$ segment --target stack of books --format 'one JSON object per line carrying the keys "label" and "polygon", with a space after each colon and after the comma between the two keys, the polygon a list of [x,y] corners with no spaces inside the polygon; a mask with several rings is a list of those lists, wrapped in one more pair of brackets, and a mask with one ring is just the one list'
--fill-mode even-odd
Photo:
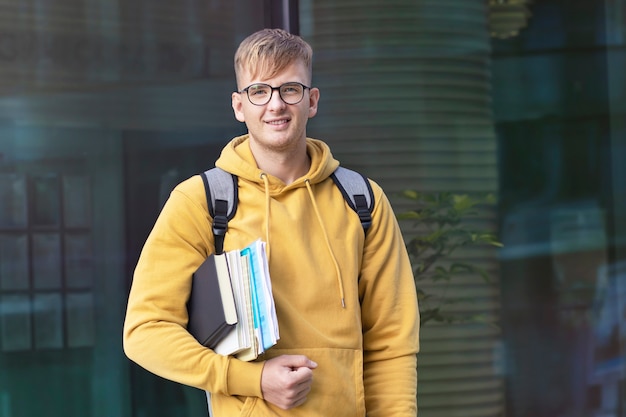
{"label": "stack of books", "polygon": [[279,339],[278,326],[267,259],[265,242],[258,240],[241,250],[228,251],[218,255],[212,253],[193,275],[191,295],[187,305],[189,318],[187,329],[201,344],[212,349],[218,354],[235,356],[239,359],[246,361],[254,360],[266,350],[275,345]]}

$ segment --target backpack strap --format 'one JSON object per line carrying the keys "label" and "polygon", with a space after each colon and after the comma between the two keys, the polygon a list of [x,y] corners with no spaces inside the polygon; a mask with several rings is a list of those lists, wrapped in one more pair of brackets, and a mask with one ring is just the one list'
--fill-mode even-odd
{"label": "backpack strap", "polygon": [[[228,228],[228,221],[234,217],[237,209],[238,197],[237,176],[216,167],[206,171],[201,175],[205,188],[208,210],[213,220],[213,230],[215,250],[216,255],[222,253],[225,234]],[[366,177],[355,171],[339,166],[330,176],[341,192],[349,207],[357,213],[366,233],[372,223],[371,213],[374,207],[374,196],[369,182]]]}
{"label": "backpack strap", "polygon": [[340,166],[331,175],[331,177],[341,192],[349,206],[358,214],[364,230],[366,233],[372,223],[371,213],[374,207],[374,196],[369,182],[365,176],[357,172]]}
{"label": "backpack strap", "polygon": [[233,218],[237,209],[238,196],[237,177],[233,174],[227,172],[219,168],[215,167],[206,171],[201,175],[205,187],[208,209],[209,213],[213,219],[213,230],[215,250],[215,254],[221,254],[223,250],[224,237],[228,228],[228,221]]}

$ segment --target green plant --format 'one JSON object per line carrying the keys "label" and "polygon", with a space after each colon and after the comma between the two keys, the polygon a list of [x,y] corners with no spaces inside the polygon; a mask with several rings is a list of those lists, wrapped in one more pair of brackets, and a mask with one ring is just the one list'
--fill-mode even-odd
{"label": "green plant", "polygon": [[412,200],[413,208],[398,215],[399,220],[413,221],[417,234],[406,245],[412,265],[420,304],[421,324],[423,325],[432,320],[440,322],[451,322],[477,318],[463,317],[445,312],[444,305],[466,300],[428,292],[423,285],[427,282],[450,284],[454,278],[461,274],[477,274],[489,283],[489,275],[484,269],[473,263],[452,261],[450,255],[460,248],[478,245],[502,246],[494,234],[488,231],[471,228],[472,221],[478,217],[481,209],[495,205],[495,197],[491,194],[458,194],[446,192],[434,193],[422,193],[408,190],[402,193],[404,198]]}

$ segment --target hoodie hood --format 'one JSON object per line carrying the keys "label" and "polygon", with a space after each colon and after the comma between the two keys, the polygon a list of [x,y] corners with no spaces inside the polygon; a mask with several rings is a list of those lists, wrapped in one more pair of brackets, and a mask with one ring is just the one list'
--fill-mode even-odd
{"label": "hoodie hood", "polygon": [[[286,188],[300,187],[305,186],[305,181],[309,181],[310,184],[316,184],[322,182],[334,172],[339,165],[339,163],[332,155],[329,147],[324,142],[315,139],[307,138],[307,152],[311,160],[311,166],[307,174],[288,186],[287,186],[279,179],[271,175],[265,173],[269,182],[269,191],[273,194],[281,191]],[[264,187],[264,182],[262,178],[263,171],[258,168],[254,157],[249,146],[249,134],[234,138],[223,150],[219,158],[216,162],[216,166],[239,177],[258,184],[260,187]]]}

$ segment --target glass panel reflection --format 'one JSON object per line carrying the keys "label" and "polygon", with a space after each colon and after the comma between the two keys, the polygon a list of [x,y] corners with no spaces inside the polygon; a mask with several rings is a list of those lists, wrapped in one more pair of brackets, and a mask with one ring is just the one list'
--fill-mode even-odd
{"label": "glass panel reflection", "polygon": [[91,234],[69,234],[65,236],[65,262],[66,284],[68,288],[91,288],[93,280],[93,258],[91,238]]}
{"label": "glass panel reflection", "polygon": [[94,325],[94,298],[92,293],[77,293],[75,294],[68,294],[66,298],[67,327],[68,337],[68,347],[84,347],[93,346],[95,334]]}
{"label": "glass panel reflection", "polygon": [[590,383],[600,387],[603,400],[602,409],[619,409],[619,386],[624,384],[624,371],[626,367],[626,318],[626,260],[606,266],[600,267],[598,275],[598,283],[593,304],[593,318],[595,324],[592,335],[592,357],[590,373]]}
{"label": "glass panel reflection", "polygon": [[62,298],[59,293],[44,293],[42,294],[35,294],[33,302],[34,308],[34,323],[35,345],[37,349],[56,348],[63,348],[63,313]]}
{"label": "glass panel reflection", "polygon": [[58,233],[39,233],[33,235],[33,265],[34,287],[37,289],[59,289],[61,286],[61,254],[60,237]]}
{"label": "glass panel reflection", "polygon": [[24,175],[18,174],[0,174],[0,228],[21,227],[25,227],[27,223],[27,211],[26,204],[27,200],[26,185],[26,179]]}
{"label": "glass panel reflection", "polygon": [[32,344],[31,335],[31,302],[29,296],[25,295],[0,295],[0,302],[1,342],[3,351],[19,351],[31,349]]}
{"label": "glass panel reflection", "polygon": [[2,234],[0,237],[0,290],[23,290],[29,288],[28,265],[28,240],[26,235],[22,234]]}
{"label": "glass panel reflection", "polygon": [[35,226],[59,226],[60,222],[60,207],[59,184],[58,176],[54,174],[33,177],[33,187],[32,224]]}
{"label": "glass panel reflection", "polygon": [[89,177],[85,176],[63,176],[63,198],[64,222],[66,227],[89,227],[91,223],[91,191]]}

